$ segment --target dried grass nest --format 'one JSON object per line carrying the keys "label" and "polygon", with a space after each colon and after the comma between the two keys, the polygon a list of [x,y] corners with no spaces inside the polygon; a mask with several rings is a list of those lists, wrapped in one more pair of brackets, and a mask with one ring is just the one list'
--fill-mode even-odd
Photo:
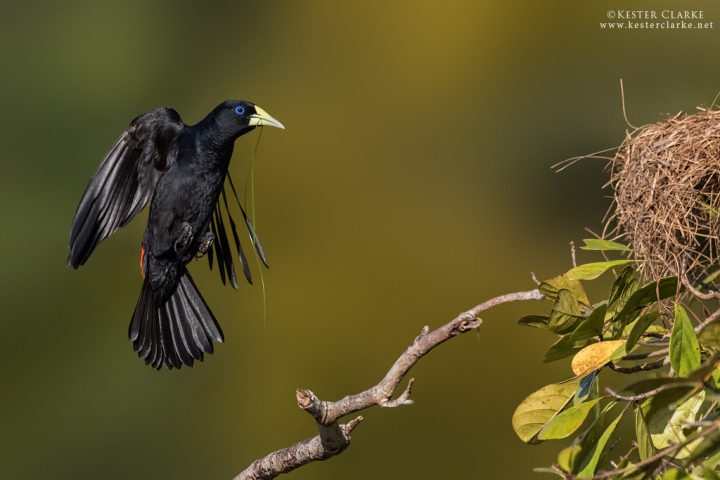
{"label": "dried grass nest", "polygon": [[680,113],[665,121],[629,132],[608,165],[611,177],[608,183],[614,189],[614,203],[605,222],[604,236],[624,239],[632,247],[636,259],[649,260],[638,265],[638,269],[645,279],[655,279],[685,271],[692,281],[716,269],[720,253],[720,111],[700,108],[698,114],[688,115]]}

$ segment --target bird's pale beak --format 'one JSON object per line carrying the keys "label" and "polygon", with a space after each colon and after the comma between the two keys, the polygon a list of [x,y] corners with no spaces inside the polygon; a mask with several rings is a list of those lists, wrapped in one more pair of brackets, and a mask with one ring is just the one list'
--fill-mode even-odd
{"label": "bird's pale beak", "polygon": [[265,112],[261,107],[255,106],[256,114],[250,115],[250,119],[249,126],[271,126],[279,128],[284,130],[284,126],[281,123]]}

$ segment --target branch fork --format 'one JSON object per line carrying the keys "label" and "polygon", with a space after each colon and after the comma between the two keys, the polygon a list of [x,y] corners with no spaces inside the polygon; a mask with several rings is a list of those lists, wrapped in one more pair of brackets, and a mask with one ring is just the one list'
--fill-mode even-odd
{"label": "branch fork", "polygon": [[483,321],[477,316],[480,312],[503,303],[520,300],[543,300],[545,296],[536,289],[531,291],[512,293],[493,298],[459,315],[453,320],[432,332],[426,325],[411,344],[392,366],[383,379],[376,385],[360,393],[347,396],[335,402],[322,401],[310,390],[300,389],[296,390],[296,398],[299,407],[308,413],[316,420],[318,435],[300,442],[292,446],[272,453],[254,462],[233,480],[268,480],[312,462],[325,460],[341,453],[350,445],[352,432],[363,419],[360,415],[343,426],[337,422],[343,417],[376,405],[387,408],[391,408],[414,403],[410,396],[414,380],[411,378],[402,394],[393,400],[392,395],[410,369],[425,355],[445,341],[479,327]]}

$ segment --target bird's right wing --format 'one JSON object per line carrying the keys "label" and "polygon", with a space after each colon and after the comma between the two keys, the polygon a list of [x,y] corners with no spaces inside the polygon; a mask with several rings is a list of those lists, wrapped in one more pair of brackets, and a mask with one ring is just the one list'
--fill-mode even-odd
{"label": "bird's right wing", "polygon": [[185,126],[175,110],[168,108],[160,108],[135,118],[106,155],[85,191],[73,219],[69,244],[70,251],[67,265],[76,268],[85,263],[98,244],[120,227],[125,226],[147,203],[151,197],[158,180],[168,165],[168,154],[174,141]]}

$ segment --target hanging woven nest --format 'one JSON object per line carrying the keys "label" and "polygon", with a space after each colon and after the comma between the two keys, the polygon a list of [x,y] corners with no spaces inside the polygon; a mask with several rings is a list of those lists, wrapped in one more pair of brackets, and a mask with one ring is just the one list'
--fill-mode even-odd
{"label": "hanging woven nest", "polygon": [[716,269],[720,253],[720,111],[702,110],[694,115],[679,114],[665,121],[629,132],[608,167],[611,174],[609,185],[614,189],[614,207],[606,221],[604,236],[624,238],[634,251],[636,259],[651,260],[638,264],[638,269],[647,280],[669,275],[677,275],[683,268],[692,281]]}

